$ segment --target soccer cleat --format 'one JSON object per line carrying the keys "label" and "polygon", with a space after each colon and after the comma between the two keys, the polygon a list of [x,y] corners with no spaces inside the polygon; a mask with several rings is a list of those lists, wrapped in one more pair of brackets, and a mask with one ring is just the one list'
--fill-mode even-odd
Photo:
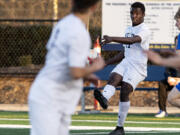
{"label": "soccer cleat", "polygon": [[167,117],[168,116],[167,112],[160,110],[155,116],[156,118],[160,118]]}
{"label": "soccer cleat", "polygon": [[107,109],[108,107],[108,101],[107,100],[98,89],[95,89],[94,92],[94,96],[95,98],[99,103],[103,109]]}
{"label": "soccer cleat", "polygon": [[108,135],[125,135],[124,128],[123,127],[119,127],[117,126],[115,130],[114,130]]}

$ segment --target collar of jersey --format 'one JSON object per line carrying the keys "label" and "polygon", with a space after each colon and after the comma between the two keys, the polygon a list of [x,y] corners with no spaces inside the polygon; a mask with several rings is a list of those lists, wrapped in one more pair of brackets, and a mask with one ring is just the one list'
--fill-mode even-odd
{"label": "collar of jersey", "polygon": [[141,23],[141,24],[134,26],[131,27],[136,28],[143,26],[141,25],[144,25],[144,22]]}

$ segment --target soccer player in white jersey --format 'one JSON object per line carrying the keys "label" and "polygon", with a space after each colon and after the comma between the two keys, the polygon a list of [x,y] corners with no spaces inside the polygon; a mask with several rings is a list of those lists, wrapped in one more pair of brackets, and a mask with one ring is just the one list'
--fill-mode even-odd
{"label": "soccer player in white jersey", "polygon": [[[176,48],[179,51],[177,52],[176,53],[176,54],[168,58],[164,58],[162,57],[158,54],[152,51],[146,51],[147,54],[149,59],[156,64],[165,66],[174,67],[180,70],[180,50],[179,52],[180,46],[180,33],[178,36],[178,42]],[[179,83],[174,87],[173,88],[168,95],[168,102],[173,105],[180,108],[180,83]],[[174,18],[175,18],[176,22],[176,25],[179,30],[180,30],[180,8],[179,8]]]}
{"label": "soccer player in white jersey", "polygon": [[103,68],[105,63],[103,59],[99,56],[89,67],[85,64],[90,50],[91,42],[90,36],[86,28],[86,26],[89,16],[95,11],[97,4],[99,0],[72,0],[72,12],[57,23],[54,27],[51,35],[47,45],[47,52],[45,64],[44,66],[37,76],[31,87],[28,100],[29,106],[29,110],[31,125],[32,123],[31,135],[69,135],[69,127],[71,120],[71,116],[74,112],[77,105],[82,92],[83,82],[82,78],[88,79],[97,84],[98,78],[92,73]]}
{"label": "soccer player in white jersey", "polygon": [[[119,86],[120,83],[121,87],[119,107],[118,121],[116,129],[112,131],[109,135],[123,135],[125,134],[123,126],[128,113],[128,112],[130,105],[129,96],[131,92],[135,89],[139,82],[140,82],[146,78],[147,74],[147,57],[143,52],[143,50],[148,50],[149,48],[150,32],[146,25],[144,24],[145,8],[144,4],[143,4],[139,2],[136,2],[131,5],[130,14],[132,22],[132,26],[130,26],[126,29],[125,36],[126,37],[116,37],[104,36],[104,43],[108,43],[113,42],[122,43],[125,49],[124,56],[123,60],[115,67],[111,73],[109,80],[102,93],[100,91],[96,90],[94,91],[94,95],[95,97],[99,102],[101,106],[105,109],[107,109],[108,105],[108,100],[114,95],[115,91],[115,87]],[[119,53],[119,58],[121,59],[122,57]],[[108,61],[107,65],[108,64],[113,62]]]}

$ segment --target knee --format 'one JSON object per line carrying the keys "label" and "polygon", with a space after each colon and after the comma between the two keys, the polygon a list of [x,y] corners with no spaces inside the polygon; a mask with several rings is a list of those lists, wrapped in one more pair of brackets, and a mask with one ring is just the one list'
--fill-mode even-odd
{"label": "knee", "polygon": [[118,85],[122,80],[122,76],[116,73],[112,73],[110,76],[110,80],[109,78],[108,84],[113,86],[115,87],[119,86]]}
{"label": "knee", "polygon": [[116,87],[118,86],[119,82],[116,80],[112,80],[114,81],[111,80],[107,82],[109,83],[108,84],[113,86]]}
{"label": "knee", "polygon": [[121,90],[120,97],[120,101],[123,102],[128,102],[129,101],[129,97],[130,93],[126,92],[125,90]]}
{"label": "knee", "polygon": [[128,102],[129,100],[129,96],[132,91],[133,93],[133,88],[130,84],[123,82],[122,84],[120,96],[120,101],[123,102]]}

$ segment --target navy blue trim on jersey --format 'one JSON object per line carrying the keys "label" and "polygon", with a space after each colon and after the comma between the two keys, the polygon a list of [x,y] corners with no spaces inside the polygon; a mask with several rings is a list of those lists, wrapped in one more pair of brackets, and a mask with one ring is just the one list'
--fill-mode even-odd
{"label": "navy blue trim on jersey", "polygon": [[179,92],[180,90],[180,84],[179,82],[176,86],[176,87],[178,90]]}
{"label": "navy blue trim on jersey", "polygon": [[179,50],[180,50],[180,33],[178,36],[178,41],[176,49]]}

